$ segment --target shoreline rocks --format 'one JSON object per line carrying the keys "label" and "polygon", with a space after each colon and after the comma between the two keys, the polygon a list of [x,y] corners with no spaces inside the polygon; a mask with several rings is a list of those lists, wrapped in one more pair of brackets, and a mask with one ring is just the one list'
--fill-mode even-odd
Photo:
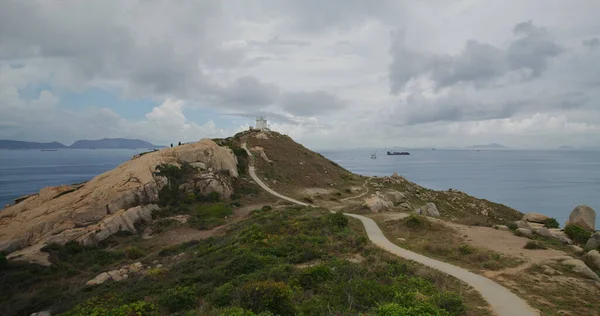
{"label": "shoreline rocks", "polygon": [[531,212],[526,214],[525,214],[522,220],[528,222],[540,223],[543,224],[545,220],[549,219],[549,217],[545,215],[538,213]]}
{"label": "shoreline rocks", "polygon": [[581,205],[574,208],[571,213],[569,217],[568,224],[578,225],[584,229],[590,231],[595,231],[595,227],[596,215],[595,211],[590,207],[586,205]]}

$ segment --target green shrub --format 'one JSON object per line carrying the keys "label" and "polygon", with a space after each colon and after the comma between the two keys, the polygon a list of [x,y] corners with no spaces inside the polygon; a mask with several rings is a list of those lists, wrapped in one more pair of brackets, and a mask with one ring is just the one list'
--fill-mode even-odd
{"label": "green shrub", "polygon": [[161,294],[158,299],[158,303],[162,306],[167,308],[171,312],[175,312],[185,310],[193,309],[197,304],[197,298],[196,293],[194,289],[190,287],[181,287],[177,286],[179,287],[169,289]]}
{"label": "green shrub", "polygon": [[344,191],[349,194],[353,193],[352,192],[350,188],[346,188]]}
{"label": "green shrub", "polygon": [[304,269],[299,273],[298,280],[301,286],[306,289],[310,289],[314,288],[328,280],[332,278],[333,274],[330,268],[324,265],[320,265],[316,266],[310,267]]}
{"label": "green shrub", "polygon": [[530,250],[537,249],[547,249],[547,247],[545,245],[538,241],[530,240],[532,241],[528,241],[526,245],[523,247],[526,249],[532,249]]}
{"label": "green shrub", "polygon": [[261,210],[262,211],[271,211],[272,209],[272,207],[270,205],[266,205],[262,207]]}
{"label": "green shrub", "polygon": [[566,235],[570,238],[575,242],[582,244],[586,243],[589,238],[590,238],[591,234],[591,233],[579,226],[577,225],[571,224],[566,226],[564,231]]}
{"label": "green shrub", "polygon": [[230,305],[231,301],[232,301],[234,292],[236,288],[232,283],[228,282],[216,288],[211,294],[210,298],[213,304],[220,307]]}
{"label": "green shrub", "polygon": [[337,213],[331,213],[325,216],[325,219],[327,223],[332,229],[333,230],[337,230],[346,228],[348,225],[348,218],[340,212],[335,212]]}
{"label": "green shrub", "polygon": [[151,226],[152,232],[154,234],[160,234],[165,232],[181,224],[178,220],[170,218],[166,218],[168,219],[160,219],[153,222]]}
{"label": "green shrub", "polygon": [[432,298],[432,302],[438,307],[446,311],[451,315],[460,316],[466,314],[466,306],[462,298],[458,294],[451,292],[443,292],[436,295]]}
{"label": "green shrub", "polygon": [[548,218],[544,220],[544,226],[548,228],[559,228],[559,224],[557,220],[554,218]]}
{"label": "green shrub", "polygon": [[375,314],[378,316],[447,316],[451,315],[446,311],[430,304],[424,302],[414,306],[403,306],[396,303],[391,303],[385,304],[377,308]]}
{"label": "green shrub", "polygon": [[513,231],[519,228],[517,224],[513,222],[510,222],[506,224],[507,227],[512,231]]}
{"label": "green shrub", "polygon": [[192,212],[192,216],[189,221],[191,225],[192,225],[199,229],[210,229],[220,225],[224,223],[224,218],[231,215],[233,213],[231,207],[225,204],[221,203],[217,203],[210,205],[198,205]]}
{"label": "green shrub", "polygon": [[78,305],[70,311],[60,314],[60,316],[87,316],[91,315],[98,316],[157,316],[159,315],[157,307],[151,303],[143,301],[138,301],[116,307],[109,306],[115,304],[117,300],[111,298],[107,300],[97,297],[88,300]]}
{"label": "green shrub", "polygon": [[6,257],[3,253],[0,253],[0,269],[1,269],[7,266],[8,265],[8,261]]}
{"label": "green shrub", "polygon": [[426,217],[418,215],[412,214],[407,218],[405,220],[406,225],[410,228],[417,229],[428,227],[430,225],[429,221]]}
{"label": "green shrub", "polygon": [[243,308],[252,310],[254,312],[262,312],[267,311],[279,315],[294,315],[296,312],[292,299],[293,292],[286,283],[267,280],[268,281],[259,281],[249,282],[243,285],[240,290],[240,303]]}
{"label": "green shrub", "polygon": [[125,249],[125,254],[127,258],[132,259],[138,259],[146,256],[147,254],[146,250],[143,249],[137,246],[130,246]]}
{"label": "green shrub", "polygon": [[457,247],[458,252],[463,255],[468,255],[473,253],[476,252],[476,249],[468,245],[464,244],[465,245],[459,245],[461,246]]}

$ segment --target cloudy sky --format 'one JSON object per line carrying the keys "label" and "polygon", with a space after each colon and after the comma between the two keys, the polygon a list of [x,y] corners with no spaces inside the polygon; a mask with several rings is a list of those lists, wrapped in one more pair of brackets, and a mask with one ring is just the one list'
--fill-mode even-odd
{"label": "cloudy sky", "polygon": [[161,144],[230,135],[249,126],[256,115],[267,115],[273,129],[288,134],[311,148],[385,146],[460,146],[495,142],[518,148],[549,148],[564,145],[600,147],[600,0],[479,1],[320,0],[225,0],[203,1],[131,0],[0,0],[0,139],[71,142],[82,138],[135,137]]}

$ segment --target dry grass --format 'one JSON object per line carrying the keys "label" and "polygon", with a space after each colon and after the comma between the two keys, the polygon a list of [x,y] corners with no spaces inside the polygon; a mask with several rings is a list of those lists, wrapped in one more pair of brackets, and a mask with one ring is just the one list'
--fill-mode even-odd
{"label": "dry grass", "polygon": [[[425,217],[412,215],[406,219],[379,221],[378,222],[384,233],[389,239],[404,248],[463,267],[474,270],[499,270],[505,268],[518,266],[521,262],[519,259],[513,258],[485,249],[476,248],[466,244],[465,240],[452,229],[437,221],[429,220]],[[399,237],[405,239],[405,241],[399,241]],[[375,216],[376,222],[379,217]]]}
{"label": "dry grass", "polygon": [[543,274],[544,268],[538,265],[534,265],[521,273],[508,275],[501,275],[496,279],[524,298],[534,307],[540,310],[543,315],[600,315],[600,287],[591,280],[582,279],[569,271],[562,266],[558,265],[550,265],[556,270],[561,271],[562,275],[554,275],[552,276]]}

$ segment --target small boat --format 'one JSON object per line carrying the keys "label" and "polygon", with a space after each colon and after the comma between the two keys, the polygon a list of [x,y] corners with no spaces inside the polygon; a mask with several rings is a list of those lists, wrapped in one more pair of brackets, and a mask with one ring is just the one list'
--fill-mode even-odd
{"label": "small boat", "polygon": [[371,159],[377,159],[376,153],[372,153],[374,154],[371,154]]}
{"label": "small boat", "polygon": [[58,151],[58,149],[41,149],[41,151]]}
{"label": "small boat", "polygon": [[410,153],[408,152],[392,152],[388,151],[387,154],[388,155],[410,155]]}

